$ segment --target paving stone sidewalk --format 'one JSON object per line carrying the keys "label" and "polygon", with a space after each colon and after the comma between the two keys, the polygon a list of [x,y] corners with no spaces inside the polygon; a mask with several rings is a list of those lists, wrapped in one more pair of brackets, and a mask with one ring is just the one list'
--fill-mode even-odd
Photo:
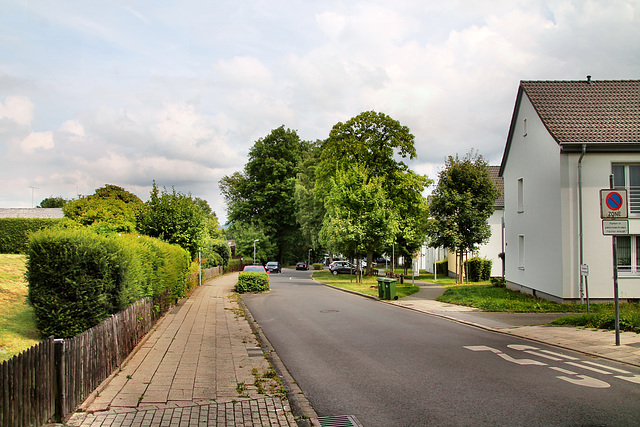
{"label": "paving stone sidewalk", "polygon": [[296,422],[277,376],[263,352],[233,292],[238,273],[221,276],[208,281],[194,291],[190,298],[182,301],[159,321],[121,371],[111,377],[67,421],[68,426],[221,426],[240,425],[263,426],[295,426]]}

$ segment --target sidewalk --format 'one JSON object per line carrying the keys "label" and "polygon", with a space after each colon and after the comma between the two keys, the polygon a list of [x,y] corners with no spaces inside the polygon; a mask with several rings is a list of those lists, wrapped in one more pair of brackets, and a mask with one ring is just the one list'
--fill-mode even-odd
{"label": "sidewalk", "polygon": [[196,288],[190,298],[182,301],[161,319],[140,345],[125,366],[102,385],[66,423],[70,426],[172,426],[218,425],[297,426],[292,411],[279,383],[273,377],[278,377],[266,358],[233,292],[238,273],[217,277]]}
{"label": "sidewalk", "polygon": [[416,281],[416,285],[420,286],[420,292],[400,300],[386,302],[414,310],[423,312],[486,329],[508,334],[608,359],[640,367],[640,334],[629,332],[620,332],[620,346],[615,346],[615,332],[574,327],[558,327],[545,325],[556,318],[567,315],[563,313],[511,313],[487,312],[473,308],[438,302],[434,299],[444,292],[444,287],[429,283]]}

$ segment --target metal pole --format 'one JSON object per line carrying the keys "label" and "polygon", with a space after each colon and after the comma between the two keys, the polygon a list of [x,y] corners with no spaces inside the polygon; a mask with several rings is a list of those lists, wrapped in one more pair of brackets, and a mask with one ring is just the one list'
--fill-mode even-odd
{"label": "metal pole", "polygon": [[203,285],[202,284],[202,277],[201,260],[201,248],[199,247],[198,257],[199,265],[199,286]]}
{"label": "metal pole", "polygon": [[[614,281],[614,295],[615,317],[615,345],[620,347],[620,340],[619,317],[619,308],[618,285],[617,255],[617,240],[616,236],[612,236],[613,267]],[[610,188],[613,189],[614,187],[614,176],[610,174]]]}

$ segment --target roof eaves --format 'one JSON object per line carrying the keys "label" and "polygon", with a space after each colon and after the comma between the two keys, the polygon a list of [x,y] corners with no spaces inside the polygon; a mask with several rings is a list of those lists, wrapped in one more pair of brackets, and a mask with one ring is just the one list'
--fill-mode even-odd
{"label": "roof eaves", "polygon": [[502,177],[503,175],[504,169],[508,156],[516,124],[515,122],[517,113],[518,113],[524,91],[521,80],[518,90],[515,104],[511,120],[506,143],[505,148],[501,162],[498,176]]}

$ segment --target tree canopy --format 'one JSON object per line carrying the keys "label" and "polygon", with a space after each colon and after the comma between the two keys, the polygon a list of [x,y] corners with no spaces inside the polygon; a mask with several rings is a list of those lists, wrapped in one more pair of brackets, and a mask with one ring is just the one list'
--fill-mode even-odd
{"label": "tree canopy", "polygon": [[273,243],[273,253],[266,254],[282,262],[294,261],[300,250],[301,236],[299,226],[296,221],[295,188],[295,180],[299,170],[303,152],[308,145],[301,141],[296,132],[282,126],[271,131],[269,135],[256,141],[249,152],[249,157],[243,171],[221,178],[220,187],[228,209],[228,218],[231,223],[242,223],[247,225],[260,224],[264,229],[264,233]]}
{"label": "tree canopy", "polygon": [[[429,208],[431,223],[429,230],[430,244],[434,247],[441,246],[455,250],[460,258],[464,253],[477,249],[478,245],[487,242],[491,235],[488,219],[493,212],[498,191],[489,174],[488,164],[480,154],[470,152],[463,158],[449,156],[446,160],[445,167],[439,174],[439,181],[431,197]],[[459,271],[459,277],[463,278],[463,271]],[[462,268],[462,259],[458,264]]]}

